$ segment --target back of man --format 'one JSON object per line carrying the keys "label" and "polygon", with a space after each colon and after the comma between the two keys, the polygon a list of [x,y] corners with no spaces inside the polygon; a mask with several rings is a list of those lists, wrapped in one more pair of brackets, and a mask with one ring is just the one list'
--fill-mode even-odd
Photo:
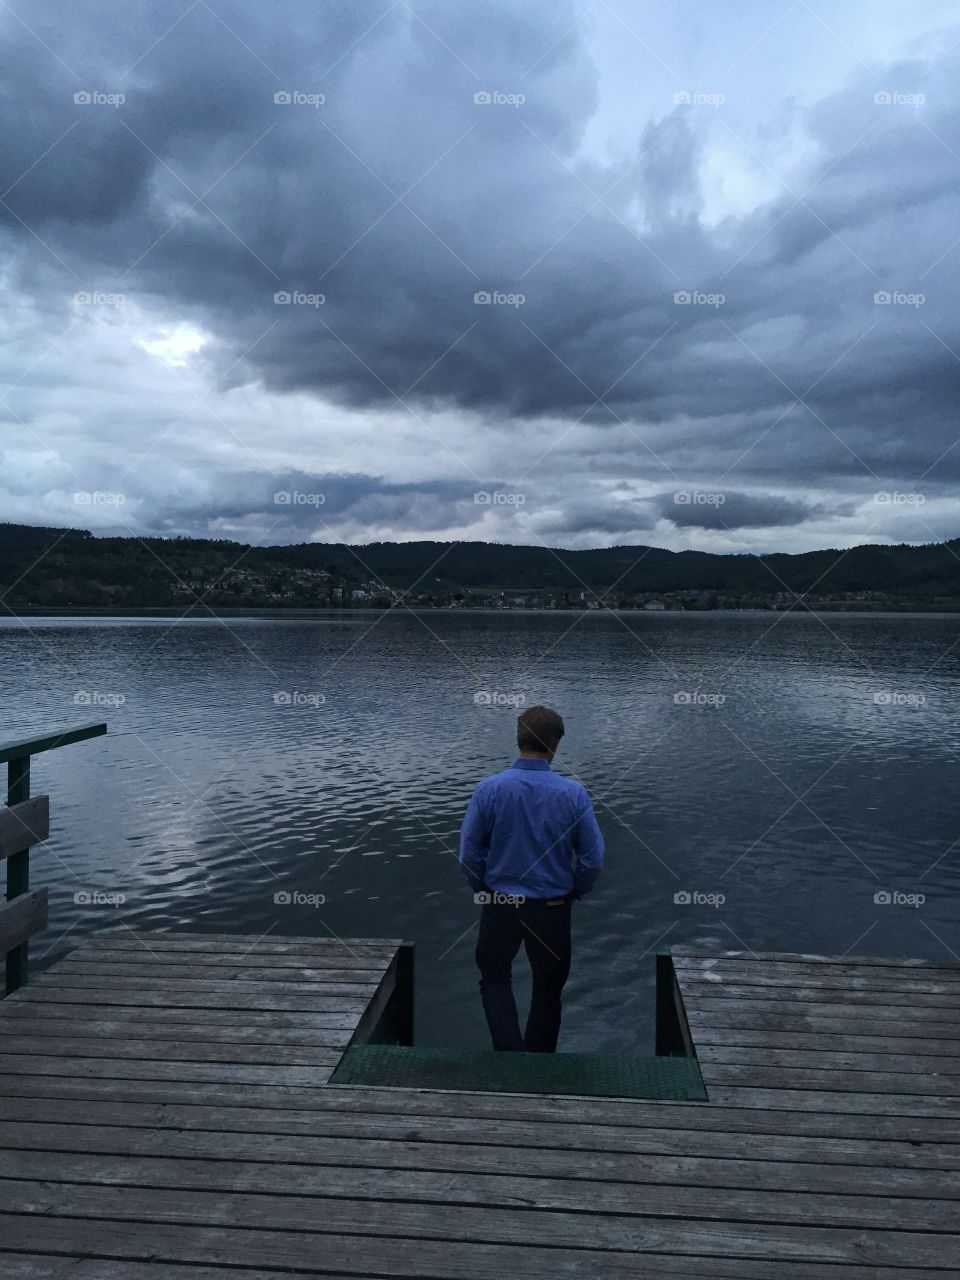
{"label": "back of man", "polygon": [[[572,901],[589,891],[602,870],[604,846],[588,794],[580,783],[553,772],[550,765],[565,729],[560,715],[547,707],[532,706],[517,721],[518,759],[507,769],[483,780],[475,790],[462,825],[460,863],[482,906],[476,957],[484,1008],[495,1049],[554,1052],[561,1020],[561,993],[570,969]],[[512,961],[523,943],[533,974],[532,1001],[525,1032],[521,1034],[512,985]]]}

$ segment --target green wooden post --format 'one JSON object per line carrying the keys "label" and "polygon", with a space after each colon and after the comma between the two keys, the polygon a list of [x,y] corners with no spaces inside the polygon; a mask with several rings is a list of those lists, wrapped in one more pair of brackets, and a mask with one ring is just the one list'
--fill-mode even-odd
{"label": "green wooden post", "polygon": [[414,975],[415,949],[413,943],[402,943],[399,949],[397,960],[396,989],[396,1016],[398,1043],[402,1045],[411,1046],[415,1043],[415,996]]}
{"label": "green wooden post", "polygon": [[[14,805],[30,798],[30,757],[34,755],[105,734],[107,729],[106,723],[99,722],[36,738],[0,743],[0,763],[8,763],[7,805]],[[29,891],[29,847],[9,855],[6,861],[6,899],[11,900]],[[7,954],[5,992],[7,996],[25,985],[27,980],[28,944],[23,942]]]}
{"label": "green wooden post", "polygon": [[675,1001],[675,975],[671,951],[667,949],[656,953],[655,1052],[657,1056],[681,1056],[686,1054],[684,1039]]}
{"label": "green wooden post", "polygon": [[[30,755],[9,759],[8,766],[7,805],[13,805],[30,798]],[[29,847],[7,858],[6,895],[8,901],[29,890]],[[6,994],[10,994],[26,984],[27,979],[28,957],[28,943],[24,942],[6,955]]]}

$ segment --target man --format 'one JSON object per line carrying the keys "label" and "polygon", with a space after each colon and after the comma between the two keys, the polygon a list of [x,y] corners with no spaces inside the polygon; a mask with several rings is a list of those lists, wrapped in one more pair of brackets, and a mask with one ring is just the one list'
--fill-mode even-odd
{"label": "man", "polygon": [[[550,766],[565,729],[559,713],[539,704],[524,711],[517,720],[518,759],[510,767],[481,781],[470,800],[461,833],[460,863],[482,906],[476,961],[481,973],[480,992],[495,1050],[555,1052],[561,1019],[561,993],[571,968],[571,902],[591,889],[603,867],[604,844],[587,791],[580,783],[552,771]],[[511,979],[511,964],[523,942],[533,975],[531,1004],[525,1032],[521,1035]]]}

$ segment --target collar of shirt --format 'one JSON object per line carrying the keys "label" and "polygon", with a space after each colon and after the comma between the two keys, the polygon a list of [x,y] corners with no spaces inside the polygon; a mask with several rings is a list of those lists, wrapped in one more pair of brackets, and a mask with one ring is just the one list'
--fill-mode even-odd
{"label": "collar of shirt", "polygon": [[547,760],[540,758],[526,758],[520,757],[515,761],[511,767],[519,769],[550,770],[550,765]]}

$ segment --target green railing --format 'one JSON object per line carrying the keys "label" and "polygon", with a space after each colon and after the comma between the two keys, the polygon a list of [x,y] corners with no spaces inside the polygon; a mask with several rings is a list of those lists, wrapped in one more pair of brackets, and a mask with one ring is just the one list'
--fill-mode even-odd
{"label": "green railing", "polygon": [[16,899],[25,899],[14,908],[8,906],[0,909],[0,947],[6,951],[6,995],[11,994],[27,982],[28,936],[46,923],[46,892],[30,895],[29,848],[47,835],[47,814],[46,797],[37,797],[30,803],[30,762],[31,756],[104,734],[108,731],[105,723],[94,723],[46,736],[0,744],[0,764],[7,763],[7,810],[0,809],[0,836],[0,860],[6,859],[6,896],[8,904]]}

